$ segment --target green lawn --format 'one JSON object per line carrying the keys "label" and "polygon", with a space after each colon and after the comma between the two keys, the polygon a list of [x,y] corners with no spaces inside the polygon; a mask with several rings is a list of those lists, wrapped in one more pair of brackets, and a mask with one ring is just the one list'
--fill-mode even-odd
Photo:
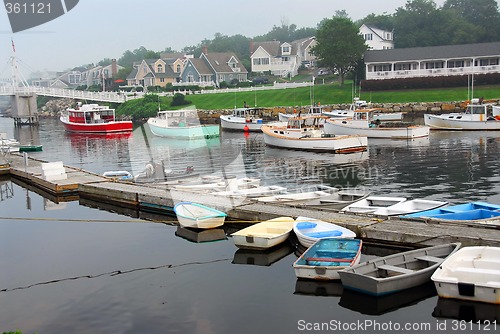
{"label": "green lawn", "polygon": [[[342,88],[337,84],[321,84],[311,87],[276,90],[272,89],[263,91],[241,92],[195,95],[190,95],[185,98],[195,104],[197,108],[206,110],[219,109],[230,109],[235,107],[242,107],[245,101],[251,106],[267,107],[284,106],[300,106],[309,105],[313,102],[325,105],[329,104],[350,103],[352,99],[352,85],[349,81]],[[374,103],[437,102],[449,102],[464,101],[468,99],[467,87],[461,88],[437,89],[406,90],[375,92],[362,92],[356,94],[360,99],[370,101]],[[495,99],[500,97],[500,86],[480,86],[474,88],[474,96],[489,99]]]}

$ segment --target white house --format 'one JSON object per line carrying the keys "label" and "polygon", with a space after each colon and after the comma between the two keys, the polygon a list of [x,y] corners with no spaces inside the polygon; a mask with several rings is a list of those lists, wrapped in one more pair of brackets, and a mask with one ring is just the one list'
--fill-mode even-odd
{"label": "white house", "polygon": [[251,71],[259,73],[270,72],[274,75],[284,77],[288,76],[292,77],[298,74],[299,67],[303,64],[309,66],[316,60],[315,56],[311,54],[310,50],[316,43],[315,37],[312,37],[290,42],[269,41],[257,43],[251,43],[250,57],[251,61]]}
{"label": "white house", "polygon": [[378,50],[369,50],[365,52],[364,56],[366,80],[419,77],[428,77],[475,74],[500,73],[500,42],[493,42],[491,43],[482,43],[459,45],[453,45],[409,48]]}
{"label": "white house", "polygon": [[364,24],[359,29],[359,34],[363,37],[370,50],[379,50],[392,49],[394,48],[393,35],[392,31],[387,31],[380,29]]}

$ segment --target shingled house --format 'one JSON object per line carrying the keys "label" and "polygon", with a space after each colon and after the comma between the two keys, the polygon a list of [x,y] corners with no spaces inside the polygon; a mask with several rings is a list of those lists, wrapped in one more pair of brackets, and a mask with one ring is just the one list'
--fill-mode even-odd
{"label": "shingled house", "polygon": [[492,43],[485,43],[408,48],[381,50],[369,50],[365,52],[364,57],[366,76],[366,80],[419,77],[428,77],[475,74],[500,73],[500,42],[494,42]]}
{"label": "shingled house", "polygon": [[209,53],[207,48],[205,47],[199,58],[192,58],[188,59],[180,77],[182,83],[187,84],[194,84],[202,86],[215,86],[219,87],[221,82],[225,82],[229,83],[235,80],[239,82],[243,82],[248,80],[248,72],[235,54],[231,52],[217,53]]}

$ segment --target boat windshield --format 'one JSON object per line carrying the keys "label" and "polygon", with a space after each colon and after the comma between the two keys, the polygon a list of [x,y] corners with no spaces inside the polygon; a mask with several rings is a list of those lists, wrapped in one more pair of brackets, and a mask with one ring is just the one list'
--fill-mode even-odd
{"label": "boat windshield", "polygon": [[469,114],[486,114],[486,105],[468,105],[466,109],[466,113]]}
{"label": "boat windshield", "polygon": [[355,120],[373,120],[373,112],[355,112],[353,118]]}

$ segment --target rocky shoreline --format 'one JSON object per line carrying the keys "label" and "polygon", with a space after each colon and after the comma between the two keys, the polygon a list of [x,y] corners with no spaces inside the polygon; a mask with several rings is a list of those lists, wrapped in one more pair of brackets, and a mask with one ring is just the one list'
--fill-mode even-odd
{"label": "rocky shoreline", "polygon": [[[437,114],[441,113],[460,112],[464,111],[466,106],[466,101],[458,102],[437,102],[415,103],[372,103],[369,107],[382,109],[386,112],[402,112],[411,118],[418,117],[426,113]],[[58,99],[50,100],[37,111],[40,118],[59,117],[62,110],[66,110],[69,107],[74,106],[75,102],[71,99],[62,98]],[[276,118],[281,111],[283,113],[304,112],[307,107],[282,107],[278,106],[273,108],[264,108],[264,117],[271,118]],[[211,123],[218,119],[220,115],[232,114],[232,109],[212,110],[204,110],[198,109],[198,114],[199,118]],[[323,106],[325,111],[340,109],[345,109],[349,108],[349,104],[334,104]],[[6,116],[10,116],[10,103],[3,102],[0,106],[0,113]],[[489,100],[484,103],[500,104],[500,100]]]}

